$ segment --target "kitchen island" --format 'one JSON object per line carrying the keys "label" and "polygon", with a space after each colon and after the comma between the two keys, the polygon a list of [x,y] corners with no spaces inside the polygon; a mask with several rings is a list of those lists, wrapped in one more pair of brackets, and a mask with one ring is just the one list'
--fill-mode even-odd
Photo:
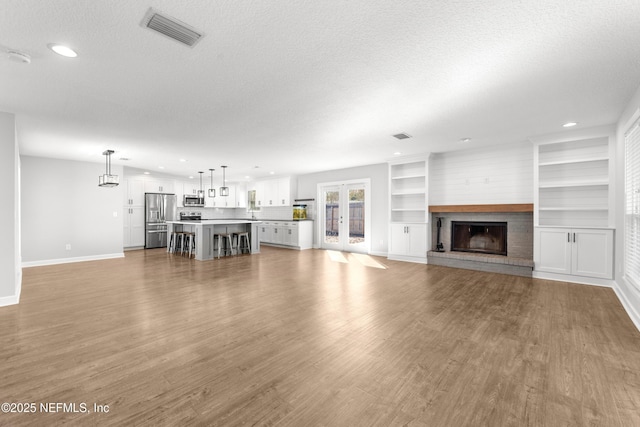
{"label": "kitchen island", "polygon": [[260,252],[260,242],[258,228],[261,221],[242,219],[206,219],[204,220],[191,220],[167,221],[167,234],[169,241],[173,231],[186,231],[195,232],[196,255],[195,258],[201,261],[213,259],[215,255],[213,241],[214,234],[222,233],[249,232],[251,248],[251,254],[255,254]]}

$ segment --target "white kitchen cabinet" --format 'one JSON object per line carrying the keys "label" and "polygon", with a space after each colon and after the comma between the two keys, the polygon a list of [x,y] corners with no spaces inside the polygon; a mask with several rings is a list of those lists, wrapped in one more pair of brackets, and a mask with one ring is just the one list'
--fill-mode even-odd
{"label": "white kitchen cabinet", "polygon": [[124,192],[123,193],[124,197],[123,204],[125,207],[129,206],[144,206],[145,201],[144,197],[145,189],[145,184],[144,180],[140,179],[132,178],[126,178],[123,183]]}
{"label": "white kitchen cabinet", "polygon": [[144,247],[145,243],[145,210],[144,206],[125,206],[123,209],[123,223],[124,227],[123,244],[124,248]]}
{"label": "white kitchen cabinet", "polygon": [[[197,195],[199,190],[200,190],[200,186],[199,181],[197,182],[193,181],[195,182],[185,182],[183,185],[183,195],[193,195],[193,196]],[[202,189],[204,190],[204,183]]]}
{"label": "white kitchen cabinet", "polygon": [[571,280],[569,275],[602,279],[613,279],[613,229],[585,228],[536,227],[534,244],[535,251],[534,256],[535,271],[540,272],[567,275],[567,281]]}
{"label": "white kitchen cabinet", "polygon": [[259,236],[261,244],[262,243],[271,243],[273,239],[272,235],[273,233],[273,227],[271,223],[269,222],[263,222],[258,226],[260,236]]}
{"label": "white kitchen cabinet", "polygon": [[426,263],[427,241],[427,225],[419,223],[392,223],[390,227],[390,234],[388,258],[396,260]]}
{"label": "white kitchen cabinet", "polygon": [[262,243],[303,250],[312,248],[313,243],[313,221],[269,221],[261,223],[259,227],[261,244]]}
{"label": "white kitchen cabinet", "polygon": [[256,205],[258,207],[262,207],[266,206],[265,203],[264,182],[265,181],[256,181],[254,184],[255,195]]}
{"label": "white kitchen cabinet", "polygon": [[145,181],[144,186],[144,193],[169,193],[174,194],[174,183],[172,180],[156,179],[150,179]]}
{"label": "white kitchen cabinet", "polygon": [[285,243],[285,230],[286,228],[285,223],[279,222],[275,222],[272,227],[272,239],[270,243],[276,244],[279,245],[284,245]]}
{"label": "white kitchen cabinet", "polygon": [[245,183],[239,183],[235,185],[235,208],[247,208],[247,187]]}
{"label": "white kitchen cabinet", "polygon": [[213,201],[213,207],[220,208],[235,208],[236,200],[236,187],[230,184],[226,184],[229,189],[229,196],[221,196],[219,192],[219,188],[216,189],[216,197]]}
{"label": "white kitchen cabinet", "polygon": [[292,196],[295,191],[294,182],[291,177],[282,177],[284,178],[262,180],[255,183],[256,199],[256,205],[260,207],[269,207],[288,206],[291,204]]}

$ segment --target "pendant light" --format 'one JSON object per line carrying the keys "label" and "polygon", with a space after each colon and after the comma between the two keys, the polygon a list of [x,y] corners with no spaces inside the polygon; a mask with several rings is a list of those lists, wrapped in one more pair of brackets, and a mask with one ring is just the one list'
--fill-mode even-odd
{"label": "pendant light", "polygon": [[114,187],[119,185],[119,180],[117,175],[111,175],[111,155],[115,152],[112,150],[107,150],[101,153],[107,157],[105,158],[106,164],[106,174],[99,176],[99,187]]}
{"label": "pendant light", "polygon": [[223,186],[220,187],[219,192],[220,196],[229,196],[229,187],[226,186],[226,178],[225,171],[227,167],[228,166],[221,166],[223,169]]}
{"label": "pendant light", "polygon": [[216,169],[209,169],[211,174],[211,185],[209,190],[208,191],[208,197],[213,198],[215,198],[215,193],[216,193],[215,189],[213,185],[213,171]]}
{"label": "pendant light", "polygon": [[202,174],[205,173],[201,171],[197,172],[200,174],[200,189],[197,194],[198,198],[204,198],[204,191],[202,185]]}

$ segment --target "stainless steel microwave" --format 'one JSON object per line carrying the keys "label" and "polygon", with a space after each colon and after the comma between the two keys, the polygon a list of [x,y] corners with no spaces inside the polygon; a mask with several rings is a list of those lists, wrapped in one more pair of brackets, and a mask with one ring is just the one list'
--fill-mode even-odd
{"label": "stainless steel microwave", "polygon": [[188,207],[204,207],[205,203],[204,202],[204,198],[193,195],[184,195],[183,206]]}

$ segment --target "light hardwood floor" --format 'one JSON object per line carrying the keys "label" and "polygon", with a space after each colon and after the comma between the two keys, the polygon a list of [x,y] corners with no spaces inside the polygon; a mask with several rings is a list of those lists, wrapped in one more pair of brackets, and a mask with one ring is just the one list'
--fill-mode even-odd
{"label": "light hardwood floor", "polygon": [[0,401],[22,403],[64,403],[109,405],[109,413],[0,414],[0,425],[154,425],[408,426],[557,426],[561,425],[640,426],[640,336],[611,289],[399,262],[379,258],[314,250],[300,251],[263,247],[263,253],[203,262],[168,255],[162,250],[133,251],[121,259],[24,269],[21,304],[0,309]]}

